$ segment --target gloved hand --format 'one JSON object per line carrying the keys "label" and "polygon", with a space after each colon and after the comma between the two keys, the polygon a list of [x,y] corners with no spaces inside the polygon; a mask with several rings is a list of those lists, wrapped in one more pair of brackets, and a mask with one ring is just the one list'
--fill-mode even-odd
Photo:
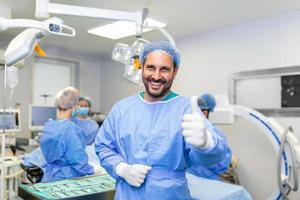
{"label": "gloved hand", "polygon": [[214,145],[214,141],[212,135],[205,127],[203,115],[200,114],[200,110],[197,104],[197,97],[195,96],[194,95],[191,99],[192,114],[185,114],[183,117],[182,127],[183,129],[183,135],[185,139],[186,142],[192,145],[201,149],[208,149],[210,148]]}
{"label": "gloved hand", "polygon": [[102,174],[106,173],[105,169],[103,168],[99,165],[97,166],[93,166],[94,168],[94,174]]}
{"label": "gloved hand", "polygon": [[120,162],[116,167],[116,174],[121,177],[125,179],[127,183],[131,185],[136,187],[140,187],[144,180],[148,172],[151,168],[152,167],[144,165],[138,164],[136,164],[130,165],[124,162]]}

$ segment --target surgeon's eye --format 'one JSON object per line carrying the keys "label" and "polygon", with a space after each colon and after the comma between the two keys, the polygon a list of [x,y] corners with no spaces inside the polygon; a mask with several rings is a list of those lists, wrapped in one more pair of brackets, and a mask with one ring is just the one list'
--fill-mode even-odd
{"label": "surgeon's eye", "polygon": [[147,65],[146,68],[147,69],[153,71],[151,70],[155,70],[155,66],[153,65]]}
{"label": "surgeon's eye", "polygon": [[161,70],[163,72],[168,72],[172,70],[168,67],[162,67]]}

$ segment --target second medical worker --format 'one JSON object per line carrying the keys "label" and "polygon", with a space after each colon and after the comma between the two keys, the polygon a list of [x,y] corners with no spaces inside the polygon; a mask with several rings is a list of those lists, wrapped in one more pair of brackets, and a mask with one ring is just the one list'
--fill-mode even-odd
{"label": "second medical worker", "polygon": [[81,97],[80,96],[78,105],[74,114],[76,115],[72,117],[71,120],[72,121],[82,129],[84,133],[84,137],[85,139],[86,145],[90,145],[94,143],[97,132],[99,127],[97,123],[92,119],[89,116],[92,104],[92,102],[90,98],[88,97]]}
{"label": "second medical worker", "polygon": [[185,176],[186,169],[194,165],[199,165],[211,167],[225,160],[224,150],[228,148],[227,143],[215,133],[214,127],[203,115],[197,105],[197,98],[188,99],[175,93],[170,90],[174,79],[179,69],[180,61],[180,56],[176,48],[166,41],[152,42],[145,46],[140,56],[140,60],[142,64],[142,75],[145,91],[133,96],[124,99],[115,104],[97,134],[95,144],[96,152],[100,159],[101,165],[106,169],[108,173],[116,179],[116,190],[115,199],[120,200],[158,199],[163,200],[180,200],[191,199]]}
{"label": "second medical worker", "polygon": [[88,162],[88,156],[85,150],[85,143],[83,131],[69,119],[78,102],[79,92],[75,87],[67,87],[57,93],[55,101],[55,104],[58,110],[57,120],[50,121],[46,122],[40,142],[40,146],[46,163],[41,162],[39,166],[43,168],[44,174],[42,178],[42,182],[48,182],[94,174],[94,169]]}

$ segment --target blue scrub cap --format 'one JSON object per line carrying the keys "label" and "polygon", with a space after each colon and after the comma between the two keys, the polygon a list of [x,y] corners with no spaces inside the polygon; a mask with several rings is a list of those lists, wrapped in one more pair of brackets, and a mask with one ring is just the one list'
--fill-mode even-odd
{"label": "blue scrub cap", "polygon": [[77,105],[79,98],[80,93],[79,92],[76,88],[72,87],[66,87],[57,93],[55,101],[55,106],[60,109],[64,109],[64,110],[75,107]]}
{"label": "blue scrub cap", "polygon": [[84,100],[88,102],[90,108],[91,106],[92,108],[92,101],[89,97],[85,96],[81,96],[80,98],[79,96],[79,101]]}
{"label": "blue scrub cap", "polygon": [[198,102],[197,102],[200,109],[203,110],[207,110],[211,112],[213,112],[216,105],[216,103],[215,99],[213,95],[206,93],[208,94],[204,94],[199,97],[198,98]]}
{"label": "blue scrub cap", "polygon": [[180,55],[176,47],[171,44],[170,42],[166,41],[155,41],[157,42],[152,42],[148,44],[145,45],[140,55],[140,63],[143,64],[147,56],[152,52],[157,51],[161,51],[169,55],[172,59],[177,68],[178,67],[180,63]]}

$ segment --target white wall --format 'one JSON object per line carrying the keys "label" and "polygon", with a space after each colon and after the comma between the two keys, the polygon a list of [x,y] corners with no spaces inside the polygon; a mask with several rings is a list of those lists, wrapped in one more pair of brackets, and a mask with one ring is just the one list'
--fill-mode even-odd
{"label": "white wall", "polygon": [[62,49],[53,47],[46,47],[45,50],[48,56],[51,57],[55,57],[63,59],[72,60],[78,62],[79,62],[80,66],[79,75],[79,89],[81,93],[81,95],[88,96],[92,99],[93,103],[92,107],[94,111],[99,111],[100,109],[99,104],[100,106],[100,79],[101,57],[97,55],[92,55],[80,52],[70,50],[66,49]]}
{"label": "white wall", "polygon": [[300,64],[300,39],[299,35],[300,31],[300,13],[294,13],[243,24],[219,30],[204,33],[177,41],[178,48],[180,49],[182,57],[182,70],[178,77],[175,88],[183,94],[186,95],[198,94],[202,91],[210,91],[214,93],[226,93],[228,90],[228,75],[234,72],[248,70],[289,66]]}

